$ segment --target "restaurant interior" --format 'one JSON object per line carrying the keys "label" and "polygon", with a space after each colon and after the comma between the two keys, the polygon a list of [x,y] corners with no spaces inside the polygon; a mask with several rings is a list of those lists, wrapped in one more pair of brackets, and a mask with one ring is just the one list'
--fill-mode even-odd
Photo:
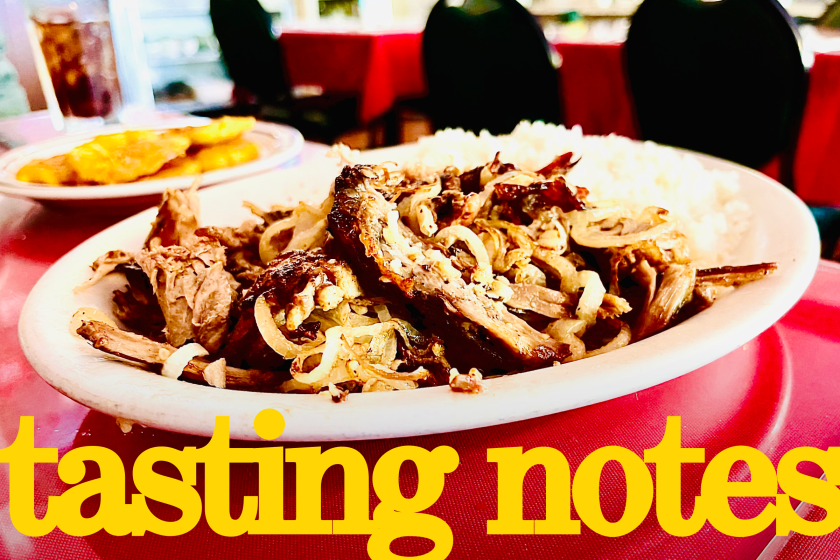
{"label": "restaurant interior", "polygon": [[[457,248],[477,270],[489,261],[489,281],[468,283],[472,289],[523,325],[526,333],[549,334],[577,353],[532,363],[547,368],[605,358],[606,349],[637,344],[647,377],[634,384],[605,376],[594,391],[572,374],[553,390],[535,382],[507,413],[505,404],[481,407],[479,388],[514,376],[452,368],[439,384],[472,394],[475,420],[432,402],[428,412],[395,405],[387,412],[421,427],[379,418],[376,429],[344,420],[335,438],[314,415],[285,423],[298,442],[351,440],[367,459],[382,456],[380,441],[455,446],[476,474],[458,473],[465,497],[445,497],[440,508],[456,517],[456,558],[515,558],[529,547],[514,539],[458,547],[457,540],[495,507],[486,469],[487,447],[567,446],[575,464],[597,445],[620,444],[639,452],[659,441],[666,416],[681,415],[694,447],[756,446],[776,462],[787,447],[840,445],[836,368],[840,338],[840,0],[0,0],[0,348],[0,416],[0,450],[14,439],[20,416],[33,415],[44,426],[35,439],[63,451],[86,444],[114,448],[126,462],[153,445],[205,445],[212,400],[180,405],[139,390],[130,404],[113,393],[126,369],[105,371],[114,360],[89,348],[132,360],[165,378],[175,353],[185,359],[174,375],[187,390],[221,388],[279,366],[214,357],[213,340],[201,344],[198,312],[179,342],[173,342],[169,311],[156,309],[155,357],[140,359],[96,333],[79,342],[77,334],[103,319],[85,306],[73,315],[70,341],[64,317],[54,336],[48,321],[58,288],[84,302],[125,302],[111,272],[156,276],[109,238],[155,251],[187,221],[167,230],[162,214],[198,211],[194,192],[214,216],[243,200],[259,224],[249,240],[258,273],[283,259],[287,249],[315,250],[365,239],[339,228],[373,205],[339,206],[340,187],[354,179],[359,193],[374,179],[324,165],[325,155],[349,165],[371,157],[436,146],[444,152],[462,140],[484,150],[501,137],[570,138],[593,153],[559,155],[523,173],[488,152],[480,167],[450,165],[436,177],[438,189],[476,183],[434,211],[463,213],[445,224],[427,223],[396,187],[380,225],[382,238],[422,239],[454,256],[413,269],[418,279],[436,265],[451,270]],[[707,174],[718,193],[734,193],[739,180],[751,209],[725,198],[719,214],[689,209],[688,238],[705,228],[721,238],[742,236],[728,249],[751,260],[735,266],[691,267],[690,295],[669,303],[655,299],[681,268],[678,249],[643,238],[652,253],[678,256],[655,270],[638,266],[619,281],[619,265],[631,267],[638,252],[593,273],[604,259],[574,255],[553,266],[539,251],[588,247],[570,215],[589,211],[586,183],[570,189],[561,175],[591,157],[608,171],[577,175],[597,183],[631,169],[655,186],[683,180],[686,205],[713,204],[691,192]],[[636,558],[643,539],[659,558],[837,558],[840,538],[779,543],[770,530],[740,541],[706,529],[682,540],[664,535],[648,519],[631,541],[586,534],[578,541],[539,541],[532,558]],[[9,530],[1,512],[9,501],[0,489],[0,557],[25,558],[145,558],[148,551],[202,558],[208,542],[227,558],[271,557],[273,541],[218,539],[206,525],[195,535],[134,547],[110,536],[25,538]],[[213,293],[229,293],[230,321],[251,319],[269,347],[308,380],[329,354],[283,354],[265,333],[262,311],[286,350],[331,340],[326,327],[289,326],[301,307],[327,321],[327,294],[352,290],[319,284],[276,316],[247,262]],[[658,303],[670,329],[620,322],[610,313],[627,303],[617,291],[644,277],[651,283],[640,317]],[[407,378],[319,384],[321,405],[345,406],[372,387],[425,389],[426,379]],[[518,207],[537,176],[542,183],[528,195],[571,206],[520,246],[508,240],[534,215]],[[358,329],[397,321],[375,293],[365,301],[360,288],[351,308]],[[620,469],[606,470],[604,507],[617,516],[625,501]],[[78,385],[59,372],[62,361],[115,380],[113,386]],[[543,312],[503,308],[529,282],[540,295]],[[649,231],[622,215],[595,232],[610,238]],[[464,194],[481,202],[486,232],[469,230]],[[635,150],[639,164],[610,163],[595,145]],[[323,501],[340,516],[343,485],[334,476],[324,488]],[[389,291],[408,261],[388,257],[380,279]],[[735,294],[705,315],[718,294],[703,301],[713,278]],[[324,557],[344,558],[344,546],[365,547],[349,537],[323,544]],[[248,221],[228,237],[218,242],[235,253],[244,246]],[[720,220],[752,212],[757,226],[741,230]],[[256,492],[256,475],[242,471],[234,493]],[[601,374],[635,364],[630,352],[602,366]],[[395,358],[405,348],[392,331],[394,374],[413,361]],[[593,346],[584,329],[605,325],[607,344]],[[302,542],[289,538],[288,558],[311,558]],[[648,230],[667,231],[667,210],[658,209]],[[292,373],[282,386],[294,393],[312,390]],[[307,219],[322,244],[296,238]],[[549,148],[537,142],[516,154],[526,159]],[[502,176],[510,180],[485,197],[482,188]],[[591,291],[599,298],[585,319],[581,309]],[[104,259],[70,271],[93,251]],[[369,173],[395,173],[388,159]],[[266,211],[236,190],[259,194]],[[146,142],[155,145],[139,157],[130,148]],[[263,396],[257,380],[240,393]],[[416,553],[424,546],[403,543],[395,548]],[[486,334],[470,340],[483,353]],[[545,515],[545,509],[526,507],[527,516]],[[557,325],[583,330],[551,334]],[[343,372],[360,365],[348,357]],[[756,514],[752,501],[740,513]],[[469,345],[448,352],[471,354]]]}
{"label": "restaurant interior", "polygon": [[[839,138],[834,122],[840,94],[832,96],[838,58],[830,53],[840,50],[840,6],[817,0],[787,0],[780,4],[785,20],[752,25],[761,16],[759,7],[747,6],[739,14],[708,10],[720,2],[700,2],[677,23],[667,22],[675,14],[653,13],[635,26],[638,48],[633,50],[631,24],[640,3],[636,0],[600,0],[454,1],[439,3],[436,17],[432,0],[245,0],[237,2],[186,0],[176,3],[153,0],[111,2],[110,13],[124,108],[209,116],[252,114],[262,120],[291,124],[308,140],[365,149],[410,142],[448,126],[507,133],[522,119],[580,125],[586,134],[616,134],[694,149],[758,168],[789,187],[813,207],[824,239],[823,255],[831,259],[840,230],[840,220],[831,207],[840,204],[840,187],[832,168]],[[700,143],[657,131],[655,120],[702,104],[719,121],[752,133],[730,136],[732,144],[770,139],[752,123],[738,121],[739,103],[753,96],[762,107],[754,111],[784,114],[772,148],[741,156],[725,148],[706,148]],[[3,116],[48,108],[27,31],[25,5],[19,0],[2,0],[0,29],[5,36]],[[538,91],[551,99],[523,104],[519,98],[486,97],[486,103],[498,103],[492,110],[472,106],[477,118],[443,113],[463,111],[453,99],[472,98],[496,82],[488,77],[468,85],[463,68],[473,67],[478,76],[494,64],[486,45],[494,45],[507,65],[533,64],[526,79],[544,80]],[[696,64],[717,66],[704,78],[683,79],[670,90],[681,91],[679,104],[664,109],[640,90],[653,88],[662,67],[678,64],[688,69]],[[672,57],[647,58],[642,43],[652,44],[672,40]],[[758,80],[732,69],[758,65],[786,69]],[[787,98],[774,105],[760,88],[775,88],[774,79],[786,82]],[[703,29],[718,22],[744,26],[719,37]],[[444,38],[448,26],[462,27],[474,41]],[[690,47],[695,35],[713,37],[718,48]],[[459,69],[461,83],[438,84],[442,76]],[[520,46],[530,39],[541,42],[535,54]],[[761,45],[774,43],[786,39],[785,48],[765,49]],[[504,116],[499,103],[517,106]],[[699,23],[700,11],[712,14],[708,22]],[[503,38],[513,25],[521,35]],[[683,137],[693,136],[692,125],[686,123]],[[441,31],[430,38],[430,26],[440,26]],[[737,74],[742,83],[727,86]],[[697,83],[713,84],[701,92]],[[685,29],[669,35],[665,29]],[[730,94],[743,98],[733,103]]]}

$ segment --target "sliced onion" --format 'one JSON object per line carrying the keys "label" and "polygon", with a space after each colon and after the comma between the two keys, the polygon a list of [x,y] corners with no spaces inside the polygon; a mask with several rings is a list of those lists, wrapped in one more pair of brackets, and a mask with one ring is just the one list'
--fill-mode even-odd
{"label": "sliced onion", "polygon": [[568,235],[565,229],[558,227],[558,228],[545,231],[540,234],[537,240],[537,244],[544,249],[558,252],[560,254],[564,253],[568,247]]}
{"label": "sliced onion", "polygon": [[326,157],[336,158],[340,159],[340,165],[353,165],[358,162],[360,154],[360,150],[356,149],[352,149],[344,143],[337,143],[332,145],[326,153]]}
{"label": "sliced onion", "polygon": [[104,323],[112,327],[117,328],[117,326],[113,319],[103,312],[95,308],[84,307],[78,309],[71,319],[69,326],[71,334],[78,336],[77,331],[82,325],[85,322],[92,321],[96,321]]}
{"label": "sliced onion", "polygon": [[207,356],[209,353],[204,347],[197,343],[190,343],[179,348],[170,356],[164,362],[162,368],[161,375],[168,378],[177,379],[182,375],[184,369],[192,359],[202,356]]}
{"label": "sliced onion", "polygon": [[598,225],[591,225],[612,216],[621,218],[628,217],[625,211],[612,208],[570,212],[569,217],[572,238],[581,246],[593,248],[622,247],[653,239],[674,229],[675,222],[667,221],[641,232],[624,235],[619,235],[603,232]]}
{"label": "sliced onion", "polygon": [[561,280],[561,290],[568,293],[576,293],[580,287],[578,272],[575,266],[566,258],[555,252],[543,248],[537,247],[534,251],[532,258],[544,264],[549,271]]}
{"label": "sliced onion", "polygon": [[303,230],[299,225],[295,227],[295,231],[287,249],[290,250],[308,250],[322,247],[326,240],[327,230],[327,219],[325,218],[313,224],[310,228]]}
{"label": "sliced onion", "polygon": [[279,248],[272,243],[273,239],[277,234],[294,228],[298,219],[295,215],[287,218],[277,221],[267,228],[260,238],[259,245],[259,252],[260,258],[264,264],[267,264],[279,255],[285,247]]}
{"label": "sliced onion", "polygon": [[495,262],[496,256],[503,244],[501,233],[497,230],[493,228],[488,230],[482,231],[479,237],[482,241],[491,263]]}
{"label": "sliced onion", "polygon": [[476,259],[478,263],[483,263],[490,264],[490,260],[487,251],[483,242],[475,233],[466,227],[461,225],[453,225],[440,230],[434,239],[448,248],[458,240],[463,241]]}
{"label": "sliced onion", "polygon": [[421,234],[427,237],[434,235],[438,231],[438,227],[435,221],[435,216],[428,204],[423,204],[417,207],[417,218],[418,228]]}
{"label": "sliced onion", "polygon": [[508,236],[515,246],[521,248],[533,249],[536,245],[535,241],[528,230],[522,226],[519,226],[511,223],[507,228],[507,232]]}
{"label": "sliced onion", "polygon": [[341,328],[341,334],[348,340],[352,340],[354,341],[363,337],[374,336],[394,329],[398,327],[396,321],[390,321],[386,323],[378,323],[374,325],[348,328]]}
{"label": "sliced onion", "polygon": [[400,228],[401,224],[399,211],[395,209],[389,211],[386,216],[387,223],[382,232],[382,236],[385,243],[402,250],[406,250],[410,246],[407,239],[404,236]]}
{"label": "sliced onion", "polygon": [[585,353],[583,357],[587,358],[614,351],[628,345],[631,340],[631,330],[627,323],[622,322],[620,332],[610,342],[600,348]]}
{"label": "sliced onion", "polygon": [[533,255],[533,252],[531,248],[525,248],[521,247],[512,250],[506,253],[502,267],[502,272],[506,272],[511,269],[515,265],[520,264],[520,266],[525,266]]}
{"label": "sliced onion", "polygon": [[[397,388],[400,388],[393,382],[413,382],[427,378],[429,375],[429,371],[423,367],[419,367],[415,370],[411,372],[400,372],[378,364],[370,364],[371,369],[374,370],[373,376]],[[416,388],[416,384],[412,384],[404,388]]]}
{"label": "sliced onion", "polygon": [[226,360],[222,358],[213,362],[206,367],[202,373],[205,380],[209,385],[223,389],[226,387]]}
{"label": "sliced onion", "polygon": [[[310,385],[314,385],[330,374],[335,367],[339,359],[339,353],[342,348],[341,332],[343,327],[334,327],[326,330],[326,340],[324,346],[320,364],[309,373],[295,373],[295,368],[292,368],[292,375],[299,382]],[[295,362],[300,361],[298,357]]]}
{"label": "sliced onion", "polygon": [[297,219],[293,236],[286,250],[308,250],[322,246],[326,239],[327,231],[327,216],[333,205],[334,197],[332,190],[319,207],[301,202],[292,215]]}
{"label": "sliced onion", "polygon": [[421,336],[421,333],[408,322],[401,319],[392,319],[392,321],[396,326],[398,331],[401,335],[405,343],[409,346],[413,345],[412,339],[415,339]]}
{"label": "sliced onion", "polygon": [[597,312],[602,303],[606,290],[598,274],[593,271],[582,271],[578,273],[580,283],[585,287],[579,300],[576,312],[577,317],[585,321],[589,327],[595,323],[597,316]]}
{"label": "sliced onion", "polygon": [[384,379],[371,376],[363,387],[362,392],[380,392],[387,391],[410,390],[417,388],[417,383],[412,381],[392,380]]}
{"label": "sliced onion", "polygon": [[579,337],[573,334],[569,334],[557,339],[562,343],[567,344],[571,353],[567,358],[562,361],[566,363],[579,360],[586,356],[586,350],[585,345]]}
{"label": "sliced onion", "polygon": [[342,326],[349,327],[364,327],[371,326],[377,324],[378,320],[376,319],[355,313],[350,313],[347,317],[344,325]]}
{"label": "sliced onion", "polygon": [[378,323],[374,325],[361,327],[332,327],[326,331],[326,341],[323,348],[321,363],[309,373],[295,373],[295,367],[292,368],[292,375],[297,381],[309,385],[317,384],[330,375],[341,359],[342,355],[347,353],[345,344],[350,346],[359,339],[365,337],[372,337],[396,328],[396,322],[387,323]]}
{"label": "sliced onion", "polygon": [[440,177],[436,176],[433,183],[420,187],[410,198],[408,214],[413,230],[420,231],[420,208],[426,205],[427,201],[431,201],[441,193],[442,187]]}
{"label": "sliced onion", "polygon": [[524,267],[520,266],[516,267],[514,278],[515,283],[526,285],[534,285],[544,287],[547,285],[545,273],[538,267],[528,262]]}
{"label": "sliced onion", "polygon": [[367,326],[375,324],[379,322],[377,319],[353,312],[349,303],[345,300],[336,308],[328,312],[324,312],[321,310],[314,311],[312,316],[322,321],[322,330],[326,331],[330,327],[335,326],[350,327]]}
{"label": "sliced onion", "polygon": [[398,349],[397,344],[397,336],[393,329],[375,336],[371,339],[369,353],[371,364],[380,364],[389,369],[392,363],[396,358]]}
{"label": "sliced onion", "polygon": [[522,170],[513,170],[493,178],[486,165],[481,176],[483,188],[479,195],[482,208],[495,192],[495,185],[504,183],[525,186],[531,185],[539,179],[536,173]]}
{"label": "sliced onion", "polygon": [[313,393],[317,392],[317,388],[310,385],[305,384],[301,383],[293,378],[292,378],[280,384],[279,391],[283,393],[294,392],[292,391],[298,392]]}
{"label": "sliced onion", "polygon": [[373,308],[379,318],[380,322],[387,322],[391,320],[391,315],[386,305],[375,305]]}
{"label": "sliced onion", "polygon": [[78,294],[95,285],[105,277],[116,270],[119,265],[128,263],[134,260],[133,255],[122,251],[112,251],[98,258],[93,264],[94,272],[92,277],[75,288],[72,293]]}
{"label": "sliced onion", "polygon": [[586,322],[580,319],[563,318],[553,322],[547,327],[545,332],[554,338],[559,340],[568,335],[572,335],[580,333],[584,331],[586,326]]}
{"label": "sliced onion", "polygon": [[295,358],[320,345],[324,340],[318,340],[302,345],[295,344],[288,340],[279,329],[275,322],[270,308],[263,296],[260,296],[255,303],[254,311],[255,321],[259,331],[266,343],[277,353],[287,359]]}

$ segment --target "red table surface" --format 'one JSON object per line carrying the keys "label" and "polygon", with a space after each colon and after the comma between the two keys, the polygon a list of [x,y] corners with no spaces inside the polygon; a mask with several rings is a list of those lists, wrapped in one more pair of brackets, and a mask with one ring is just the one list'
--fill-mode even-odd
{"label": "red table surface", "polygon": [[[426,92],[422,47],[422,32],[378,33],[355,33],[295,30],[283,32],[280,39],[290,80],[295,85],[319,85],[327,91],[356,93],[359,97],[361,122],[366,123],[386,113],[398,99],[422,97]],[[634,109],[625,77],[621,44],[582,44],[558,43],[554,45],[564,59],[560,69],[561,93],[567,127],[578,124],[589,134],[608,134],[613,132],[633,138],[638,138]]]}
{"label": "red table surface", "polygon": [[[344,33],[324,31],[292,31],[282,34],[281,40],[291,81],[295,85],[319,85],[326,90],[353,93],[359,96],[359,119],[367,123],[385,114],[399,99],[419,97],[425,94],[426,88],[422,59],[422,32],[380,33]],[[625,70],[622,44],[554,43],[564,62],[559,70],[561,99],[567,126],[580,125],[587,134],[618,134],[634,138],[640,138],[634,107]],[[810,72],[810,84],[794,161],[794,190],[809,204],[840,206],[840,175],[837,171],[837,156],[840,151],[840,53],[817,54]],[[781,174],[777,157],[760,170],[776,179]]]}
{"label": "red table surface", "polygon": [[640,137],[635,115],[635,108],[624,68],[623,44],[554,43],[562,58],[562,64],[559,70],[561,96],[564,112],[564,122],[566,126],[580,125],[585,133],[599,135],[614,133],[636,139]]}
{"label": "red table surface", "polygon": [[797,194],[810,204],[840,206],[840,173],[838,169],[840,149],[840,53],[816,54],[810,73],[808,93],[794,165],[794,184]]}
{"label": "red table surface", "polygon": [[363,124],[383,115],[392,108],[397,99],[419,97],[425,94],[426,85],[422,62],[422,33],[329,33],[298,31],[287,31],[282,34],[280,39],[290,80],[295,85],[319,85],[326,91],[353,93],[359,95],[359,119]]}
{"label": "red table surface", "polygon": [[[679,559],[712,558],[731,559],[756,558],[772,538],[771,530],[750,538],[727,538],[706,525],[695,537],[671,538],[658,527],[653,512],[639,528],[622,538],[603,538],[584,528],[581,536],[487,536],[486,521],[496,516],[496,466],[486,462],[487,448],[551,446],[563,451],[575,470],[583,458],[600,446],[621,445],[639,454],[660,442],[668,415],[682,416],[684,447],[705,447],[707,460],[723,449],[736,445],[755,446],[776,462],[789,449],[801,446],[825,447],[840,445],[840,422],[836,364],[840,354],[840,266],[824,261],[803,300],[777,324],[742,348],[704,368],[648,390],[584,408],[537,419],[471,431],[414,438],[348,443],[363,454],[371,467],[385,451],[401,445],[453,446],[460,455],[460,467],[447,478],[445,490],[430,512],[445,519],[454,530],[455,546],[450,558],[611,558],[636,557]],[[23,302],[36,281],[57,258],[91,235],[111,224],[114,219],[85,217],[44,209],[30,202],[0,199],[6,207],[0,233],[0,449],[14,440],[21,415],[35,416],[37,447],[57,447],[62,454],[75,447],[97,445],[117,451],[129,470],[135,457],[150,446],[201,446],[206,440],[136,426],[130,434],[123,434],[111,418],[77,404],[50,388],[28,365],[17,342],[17,322]],[[212,534],[203,520],[193,532],[180,537],[113,537],[101,533],[82,539],[56,532],[34,540],[15,532],[8,515],[8,467],[0,467],[0,558],[230,558],[256,558],[270,555],[291,558],[365,558],[366,536],[247,536],[226,539]],[[835,537],[817,539],[795,537],[779,552],[786,558],[815,558],[811,550],[820,550],[820,557],[840,554],[840,545]],[[607,467],[602,480],[603,509],[608,518],[616,519],[623,507],[624,484],[620,469]],[[526,518],[539,519],[544,513],[543,475],[535,470],[526,477]],[[324,518],[341,518],[341,477],[333,468],[327,473],[323,493]],[[53,464],[37,470],[37,502],[44,506],[48,495],[60,494],[65,487]],[[256,471],[249,466],[235,466],[232,473],[234,498],[256,493]],[[702,465],[684,467],[684,511],[687,515],[702,474]],[[735,499],[733,505],[740,516],[755,514],[762,505],[761,499]],[[293,517],[293,469],[286,472],[287,518]],[[422,552],[413,540],[397,543],[400,553]],[[410,496],[416,483],[410,468],[403,489]],[[734,476],[742,480],[747,474],[737,468]]]}

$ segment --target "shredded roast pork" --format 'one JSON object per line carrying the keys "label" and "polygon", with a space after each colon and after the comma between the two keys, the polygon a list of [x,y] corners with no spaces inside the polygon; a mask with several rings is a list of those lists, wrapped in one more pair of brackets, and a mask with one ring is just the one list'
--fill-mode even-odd
{"label": "shredded roast pork", "polygon": [[[702,270],[693,267],[685,239],[666,210],[652,206],[636,214],[616,204],[600,205],[587,202],[587,189],[569,186],[564,176],[577,162],[566,152],[535,173],[502,161],[500,153],[487,165],[464,171],[451,167],[435,172],[417,167],[349,165],[342,170],[325,201],[264,210],[245,202],[256,218],[235,227],[201,226],[196,192],[166,191],[144,246],[138,252],[112,251],[93,262],[93,276],[78,289],[86,289],[113,272],[125,275],[127,287],[114,293],[114,315],[129,331],[83,315],[76,332],[96,348],[151,371],[218,388],[307,393],[327,392],[337,404],[353,393],[412,389],[447,384],[453,391],[479,393],[484,388],[483,375],[507,374],[593,357],[666,330],[711,306],[723,294],[775,271],[773,263]],[[194,357],[194,347],[207,356]]]}
{"label": "shredded roast pork", "polygon": [[[420,239],[400,221],[396,239],[387,240],[385,233],[389,213],[396,210],[395,204],[387,201],[383,193],[375,189],[375,181],[363,167],[346,167],[335,182],[335,204],[330,214],[329,229],[369,291],[380,291],[415,308],[422,314],[424,323],[452,344],[458,345],[462,350],[449,358],[453,365],[468,359],[475,366],[489,371],[530,369],[559,361],[567,355],[565,347],[547,335],[538,331],[510,312],[504,305],[470,289],[460,274],[453,275],[446,269],[448,260],[431,244]],[[443,260],[436,260],[431,256],[436,250]],[[409,255],[415,251],[417,256],[414,261]]]}

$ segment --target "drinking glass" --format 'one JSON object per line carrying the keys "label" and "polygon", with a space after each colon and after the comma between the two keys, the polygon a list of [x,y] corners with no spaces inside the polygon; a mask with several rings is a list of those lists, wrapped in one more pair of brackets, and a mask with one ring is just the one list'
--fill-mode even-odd
{"label": "drinking glass", "polygon": [[111,30],[107,0],[79,0],[68,2],[45,0],[32,0],[28,3],[29,17],[27,24],[39,76],[54,126],[70,132],[92,128],[117,121],[122,105],[122,99]]}

